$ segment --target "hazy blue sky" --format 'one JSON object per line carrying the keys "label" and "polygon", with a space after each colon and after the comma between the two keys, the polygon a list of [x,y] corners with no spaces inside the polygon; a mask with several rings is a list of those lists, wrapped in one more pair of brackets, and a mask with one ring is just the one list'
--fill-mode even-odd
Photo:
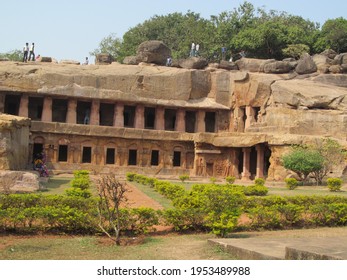
{"label": "hazy blue sky", "polygon": [[[114,33],[121,38],[128,29],[155,15],[163,15],[175,12],[185,13],[189,10],[200,14],[204,18],[209,19],[211,15],[217,15],[223,11],[230,11],[239,6],[244,0],[174,0],[170,1],[158,0],[141,1],[137,0],[53,0],[0,0],[0,53],[22,48],[26,42],[35,42],[37,54],[54,57],[58,60],[65,59],[71,59],[83,62],[85,57],[89,56],[89,52],[97,48],[100,41],[109,34]],[[256,8],[262,7],[268,10],[286,11],[290,14],[298,15],[315,22],[322,24],[328,19],[347,16],[347,0],[333,0],[327,1],[315,0],[271,0],[267,1],[257,0],[249,0]]]}

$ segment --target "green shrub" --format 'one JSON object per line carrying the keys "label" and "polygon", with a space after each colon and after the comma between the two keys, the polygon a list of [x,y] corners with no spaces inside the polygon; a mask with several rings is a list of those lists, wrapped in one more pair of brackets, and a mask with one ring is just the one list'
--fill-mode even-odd
{"label": "green shrub", "polygon": [[137,174],[136,173],[128,172],[126,174],[127,181],[131,181],[130,182],[134,181],[134,179]]}
{"label": "green shrub", "polygon": [[268,191],[268,188],[262,185],[252,185],[248,186],[245,186],[243,191],[245,195],[250,196],[263,196],[267,195]]}
{"label": "green shrub", "polygon": [[213,184],[215,184],[217,180],[215,177],[210,177],[210,182]]}
{"label": "green shrub", "polygon": [[297,188],[298,184],[298,181],[294,178],[287,178],[284,180],[286,184],[286,187],[290,190],[295,190],[293,189]]}
{"label": "green shrub", "polygon": [[78,187],[73,187],[65,190],[65,194],[68,196],[79,197],[85,198],[89,198],[93,195],[92,194],[89,190],[85,189],[77,188]]}
{"label": "green shrub", "polygon": [[236,178],[232,176],[227,176],[225,179],[228,184],[233,184],[235,182]]}
{"label": "green shrub", "polygon": [[183,174],[179,176],[179,179],[183,182],[189,179],[191,177],[187,174]]}
{"label": "green shrub", "polygon": [[262,186],[264,186],[265,183],[265,179],[261,178],[256,178],[255,181],[255,185]]}
{"label": "green shrub", "polygon": [[327,181],[327,185],[330,191],[335,191],[333,192],[340,191],[343,182],[342,179],[338,178],[328,178]]}

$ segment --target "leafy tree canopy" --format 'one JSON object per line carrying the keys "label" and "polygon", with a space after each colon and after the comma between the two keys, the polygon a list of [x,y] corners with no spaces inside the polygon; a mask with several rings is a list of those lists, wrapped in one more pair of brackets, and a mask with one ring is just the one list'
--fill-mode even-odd
{"label": "leafy tree canopy", "polygon": [[227,60],[232,52],[234,56],[243,49],[249,57],[282,59],[287,56],[295,56],[304,49],[313,52],[320,52],[327,48],[331,48],[338,52],[347,51],[347,20],[343,18],[328,20],[323,26],[321,31],[318,24],[298,16],[272,10],[268,11],[261,8],[256,9],[251,3],[246,1],[234,10],[222,12],[218,15],[212,15],[209,20],[202,18],[200,14],[189,11],[185,14],[179,13],[173,13],[166,15],[157,15],[130,29],[121,39],[112,34],[101,41],[98,49],[90,53],[108,52],[118,61],[123,61],[124,57],[136,54],[137,47],[143,42],[149,40],[161,40],[171,49],[173,58],[185,58],[189,56],[191,43],[200,44],[199,54],[208,59],[221,59],[221,47],[227,48]]}

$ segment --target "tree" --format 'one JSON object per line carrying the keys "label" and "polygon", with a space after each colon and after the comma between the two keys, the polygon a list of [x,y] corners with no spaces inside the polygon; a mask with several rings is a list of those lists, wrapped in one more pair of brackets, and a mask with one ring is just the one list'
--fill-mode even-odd
{"label": "tree", "polygon": [[107,53],[111,55],[114,60],[118,60],[117,59],[120,55],[120,49],[122,44],[122,40],[121,39],[117,37],[115,33],[111,33],[110,35],[102,39],[102,40],[99,44],[99,48],[95,49],[94,51],[90,52],[90,55],[96,56],[98,54],[103,53]]}
{"label": "tree", "polygon": [[347,20],[341,17],[335,19],[327,20],[322,27],[322,29],[318,40],[315,45],[317,50],[321,51],[329,48],[334,49],[337,53],[347,52]]}
{"label": "tree", "polygon": [[317,184],[322,184],[323,179],[328,173],[332,172],[334,168],[338,166],[345,161],[346,156],[346,152],[343,148],[337,141],[330,138],[326,138],[311,147],[315,150],[323,157],[322,168],[318,170],[314,171],[314,175],[317,182]]}
{"label": "tree", "polygon": [[288,47],[283,49],[282,52],[284,56],[291,57],[295,59],[299,59],[300,58],[302,54],[311,52],[310,51],[310,47],[304,44],[291,44],[293,45],[288,45]]}
{"label": "tree", "polygon": [[300,146],[293,146],[292,151],[282,157],[283,166],[288,169],[294,172],[305,182],[308,176],[312,172],[317,172],[323,168],[323,164],[324,160],[323,156],[316,150],[310,149],[306,147]]}
{"label": "tree", "polygon": [[7,59],[11,61],[22,61],[23,57],[23,54],[21,50],[16,49],[6,53],[1,53],[0,55],[0,59]]}
{"label": "tree", "polygon": [[[121,220],[120,205],[128,200],[125,195],[128,190],[126,182],[121,182],[117,179],[115,175],[106,175],[102,176],[97,185],[99,198],[98,204],[99,222],[99,227],[110,239],[114,241],[116,245],[120,245]],[[109,231],[111,228],[114,232],[114,237]]]}

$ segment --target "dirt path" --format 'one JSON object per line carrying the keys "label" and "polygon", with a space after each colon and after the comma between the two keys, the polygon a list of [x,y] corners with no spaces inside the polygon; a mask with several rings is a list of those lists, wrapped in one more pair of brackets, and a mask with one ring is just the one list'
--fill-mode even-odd
{"label": "dirt path", "polygon": [[128,206],[132,208],[141,207],[147,207],[152,208],[156,210],[163,209],[162,205],[161,205],[156,201],[151,198],[142,192],[133,185],[129,183],[127,183],[129,190],[129,191],[126,196],[128,200]]}

